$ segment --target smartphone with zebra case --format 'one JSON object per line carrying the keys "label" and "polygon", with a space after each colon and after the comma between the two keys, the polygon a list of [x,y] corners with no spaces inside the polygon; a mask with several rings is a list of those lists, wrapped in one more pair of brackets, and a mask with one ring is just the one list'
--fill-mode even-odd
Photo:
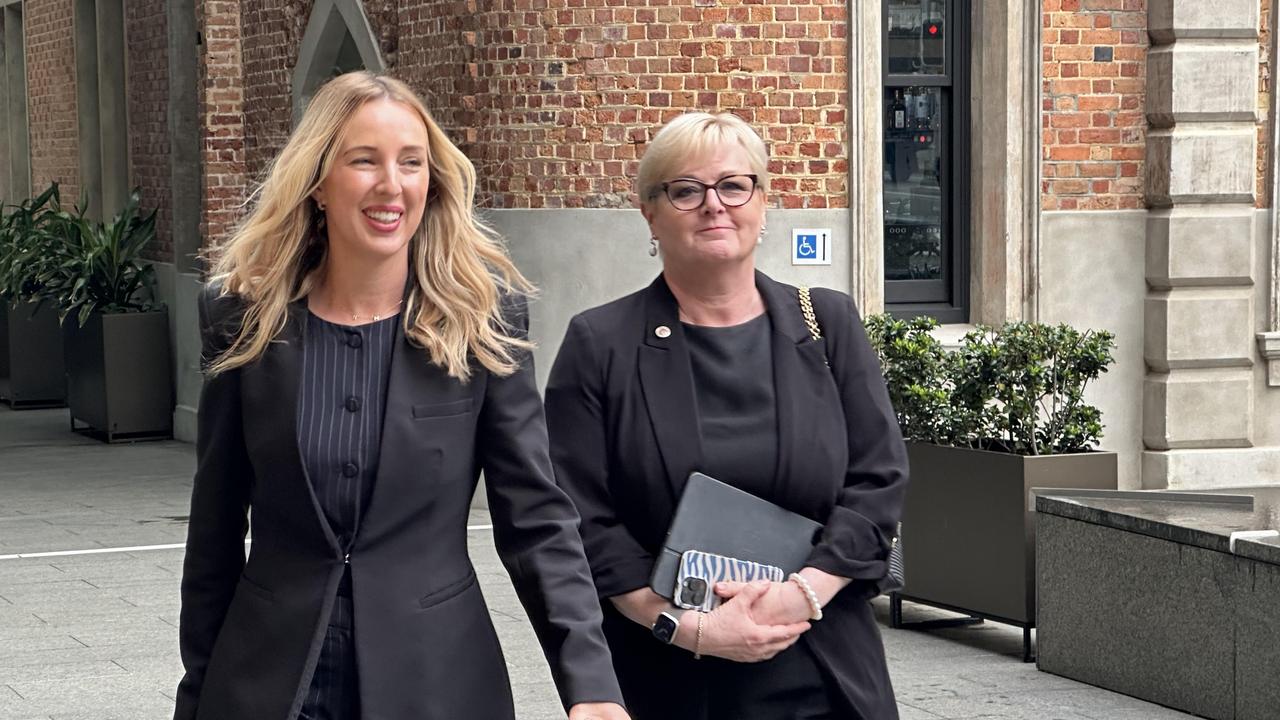
{"label": "smartphone with zebra case", "polygon": [[762,580],[781,583],[786,575],[780,567],[690,549],[682,554],[672,601],[679,607],[706,612],[713,610],[721,603],[721,598],[714,593],[715,583],[722,581],[747,582]]}

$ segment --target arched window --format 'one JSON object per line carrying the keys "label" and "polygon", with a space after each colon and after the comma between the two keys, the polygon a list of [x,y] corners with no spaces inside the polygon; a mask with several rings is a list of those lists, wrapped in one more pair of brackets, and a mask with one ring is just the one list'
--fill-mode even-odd
{"label": "arched window", "polygon": [[330,78],[353,70],[366,69],[381,73],[385,68],[376,38],[358,0],[317,0],[312,10],[302,42],[292,81],[293,115],[295,124],[317,88]]}

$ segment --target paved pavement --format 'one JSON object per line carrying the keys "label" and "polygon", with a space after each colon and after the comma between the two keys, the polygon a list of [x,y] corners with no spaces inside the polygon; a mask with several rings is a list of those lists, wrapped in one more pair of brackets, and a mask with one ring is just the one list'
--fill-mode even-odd
{"label": "paved pavement", "polygon": [[[177,649],[178,589],[193,457],[193,446],[173,441],[110,446],[70,433],[65,409],[14,412],[0,406],[0,720],[150,720],[171,717],[174,687],[181,673]],[[1173,720],[1190,716],[1045,673],[1020,661],[1021,630],[995,624],[925,633],[887,628],[887,602],[876,600],[903,720],[994,718],[1034,720]],[[507,657],[520,720],[563,719],[547,669],[523,611],[496,556],[488,530],[469,532],[474,561]],[[935,611],[907,604],[908,619],[939,617]],[[489,522],[483,511],[475,511],[470,522],[481,527]]]}

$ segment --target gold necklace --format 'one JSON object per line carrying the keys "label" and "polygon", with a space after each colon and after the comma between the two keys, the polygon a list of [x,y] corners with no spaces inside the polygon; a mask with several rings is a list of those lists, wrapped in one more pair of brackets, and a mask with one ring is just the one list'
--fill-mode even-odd
{"label": "gold necklace", "polygon": [[369,317],[372,322],[377,322],[386,317],[389,317],[391,313],[399,308],[403,303],[403,299],[384,312],[367,316],[363,316],[356,313],[351,313],[351,318],[353,323],[358,323],[362,317]]}

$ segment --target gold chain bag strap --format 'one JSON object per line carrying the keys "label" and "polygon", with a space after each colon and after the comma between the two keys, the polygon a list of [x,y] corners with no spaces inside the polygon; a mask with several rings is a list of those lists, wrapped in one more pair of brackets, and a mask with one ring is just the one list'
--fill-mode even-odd
{"label": "gold chain bag strap", "polygon": [[[887,574],[877,585],[879,593],[892,593],[901,591],[905,586],[905,571],[902,554],[901,529],[901,522],[897,527],[896,535],[892,539]],[[811,336],[815,342],[822,340],[821,328],[817,320],[808,286],[800,285],[798,289],[799,302],[806,326]],[[825,359],[829,366],[829,358]]]}

